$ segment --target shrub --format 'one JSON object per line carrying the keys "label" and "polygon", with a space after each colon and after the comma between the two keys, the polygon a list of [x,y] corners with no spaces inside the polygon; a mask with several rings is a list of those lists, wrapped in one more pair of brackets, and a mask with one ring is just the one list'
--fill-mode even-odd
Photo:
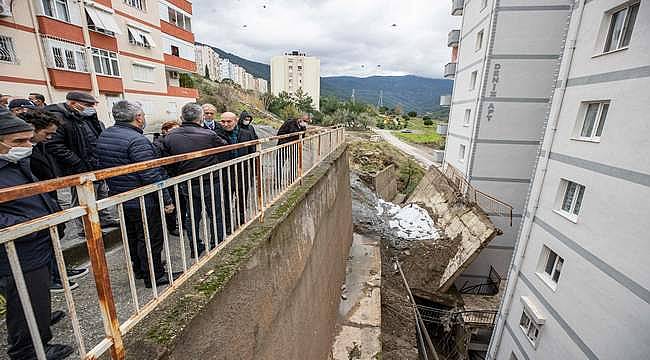
{"label": "shrub", "polygon": [[429,126],[433,125],[433,121],[431,119],[427,119],[423,121],[423,122],[425,126]]}
{"label": "shrub", "polygon": [[408,116],[412,118],[416,117],[417,116],[417,112],[413,111],[411,111],[407,113]]}

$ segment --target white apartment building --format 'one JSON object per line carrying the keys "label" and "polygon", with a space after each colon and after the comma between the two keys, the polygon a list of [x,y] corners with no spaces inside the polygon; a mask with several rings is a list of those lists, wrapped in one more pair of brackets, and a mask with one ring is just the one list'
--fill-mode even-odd
{"label": "white apartment building", "polygon": [[[520,0],[453,0],[452,15],[462,15],[461,29],[449,32],[448,44],[452,49],[451,62],[444,67],[445,77],[454,79],[445,152],[445,161],[460,170],[474,187],[512,206],[513,210],[512,227],[509,218],[490,213],[492,221],[504,232],[488,245],[459,279],[459,283],[478,282],[487,277],[491,266],[504,278],[513,254],[536,158],[543,126],[549,109],[549,103],[554,88],[571,7],[572,0],[546,0],[542,1]],[[449,105],[450,97],[443,97],[440,105]]]}
{"label": "white apartment building", "polygon": [[105,0],[85,1],[59,0],[26,0],[22,1],[4,1],[6,11],[0,14],[0,93],[8,94],[15,98],[26,98],[30,92],[42,93],[48,103],[64,102],[66,93],[71,90],[87,91],[99,99],[98,112],[99,118],[109,126],[112,122],[109,109],[114,102],[124,98],[141,102],[147,113],[150,125],[156,127],[161,121],[178,118],[178,111],[183,104],[195,100],[198,95],[197,89],[183,87],[179,79],[181,75],[195,72],[194,53],[194,36],[192,32],[192,3],[185,0]]}
{"label": "white apartment building", "polygon": [[273,57],[271,61],[271,92],[276,96],[283,91],[292,94],[300,88],[313,99],[313,107],[317,110],[319,109],[320,89],[320,60],[315,57],[307,56],[303,53],[296,51],[279,56]]}
{"label": "white apartment building", "polygon": [[222,60],[216,51],[210,46],[198,43],[195,44],[196,53],[196,57],[197,73],[205,77],[207,71],[207,77],[214,81],[221,81],[221,62]]}
{"label": "white apartment building", "polygon": [[[641,360],[650,358],[650,238],[648,231],[650,212],[650,90],[650,2],[646,0],[580,0],[566,2],[571,6],[570,21],[559,74],[547,121],[543,125],[544,134],[535,162],[535,170],[515,255],[508,276],[509,280],[487,358],[500,360],[609,359]],[[531,19],[522,17],[518,24],[525,26]],[[525,37],[524,41],[535,44],[536,38]],[[553,27],[545,25],[548,32]]]}

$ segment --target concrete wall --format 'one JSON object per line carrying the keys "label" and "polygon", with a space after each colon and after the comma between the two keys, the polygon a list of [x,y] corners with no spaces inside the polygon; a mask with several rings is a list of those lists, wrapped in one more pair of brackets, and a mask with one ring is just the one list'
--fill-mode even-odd
{"label": "concrete wall", "polygon": [[398,193],[397,182],[397,176],[395,172],[395,168],[392,164],[386,168],[378,173],[374,176],[373,181],[374,188],[378,195],[383,199],[387,201],[392,201]]}
{"label": "concrete wall", "polygon": [[343,148],[315,170],[273,207],[267,211],[264,223],[255,223],[233,240],[130,333],[126,339],[128,359],[326,359],[330,351],[334,333],[342,284],[345,278],[345,266],[352,237],[351,198],[347,152]]}

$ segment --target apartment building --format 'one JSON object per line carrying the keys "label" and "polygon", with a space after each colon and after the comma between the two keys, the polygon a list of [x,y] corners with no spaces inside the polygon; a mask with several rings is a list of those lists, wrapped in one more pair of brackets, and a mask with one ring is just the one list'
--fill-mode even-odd
{"label": "apartment building", "polygon": [[451,47],[451,61],[444,67],[444,77],[454,79],[453,95],[441,97],[441,105],[451,105],[445,151],[445,161],[459,170],[474,187],[514,207],[511,226],[509,217],[491,214],[491,219],[504,232],[486,247],[458,281],[463,284],[483,281],[492,268],[503,277],[507,271],[515,246],[515,241],[520,227],[543,127],[556,79],[572,4],[571,0],[532,1],[528,0],[452,0],[452,16],[462,16],[461,28],[450,31],[447,45]]}
{"label": "apartment building", "polygon": [[214,81],[222,81],[221,72],[221,62],[225,59],[221,59],[217,52],[208,45],[197,43],[195,43],[197,72],[200,75],[205,76]]}
{"label": "apartment building", "polygon": [[650,3],[645,0],[580,0],[572,3],[571,18],[558,79],[535,168],[534,176],[506,292],[487,358],[511,360],[542,359],[648,359],[650,352],[650,243],[648,233],[650,206],[650,121],[650,40]]}
{"label": "apartment building", "polygon": [[7,93],[15,97],[26,97],[30,91],[44,94],[48,103],[62,102],[69,90],[87,91],[99,99],[98,117],[109,126],[112,122],[109,110],[113,103],[121,99],[127,99],[142,102],[152,128],[164,120],[177,119],[181,105],[198,98],[198,90],[184,87],[181,77],[196,71],[192,27],[192,3],[185,0],[107,0],[85,1],[61,0],[28,0],[22,1],[4,1],[7,11],[0,15],[0,93]]}
{"label": "apartment building", "polygon": [[276,96],[283,91],[292,94],[300,88],[313,99],[313,107],[317,110],[319,109],[320,89],[320,60],[315,57],[307,56],[303,53],[296,51],[279,56],[273,57],[271,61],[271,92]]}

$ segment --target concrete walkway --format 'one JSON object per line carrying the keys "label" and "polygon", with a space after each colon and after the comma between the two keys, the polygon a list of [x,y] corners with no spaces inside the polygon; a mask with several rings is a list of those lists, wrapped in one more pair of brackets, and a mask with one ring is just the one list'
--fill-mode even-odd
{"label": "concrete walkway", "polygon": [[337,326],[337,334],[332,349],[332,359],[338,360],[361,359],[379,359],[381,355],[381,299],[380,295],[381,275],[381,258],[378,240],[354,233],[353,243],[350,250],[346,272],[346,282],[339,308],[339,318]]}
{"label": "concrete walkway", "polygon": [[433,150],[427,152],[421,149],[407,143],[401,140],[395,136],[388,130],[377,129],[373,128],[372,130],[379,135],[385,140],[402,151],[415,158],[415,160],[426,168],[428,168],[433,165],[440,165],[434,161]]}

